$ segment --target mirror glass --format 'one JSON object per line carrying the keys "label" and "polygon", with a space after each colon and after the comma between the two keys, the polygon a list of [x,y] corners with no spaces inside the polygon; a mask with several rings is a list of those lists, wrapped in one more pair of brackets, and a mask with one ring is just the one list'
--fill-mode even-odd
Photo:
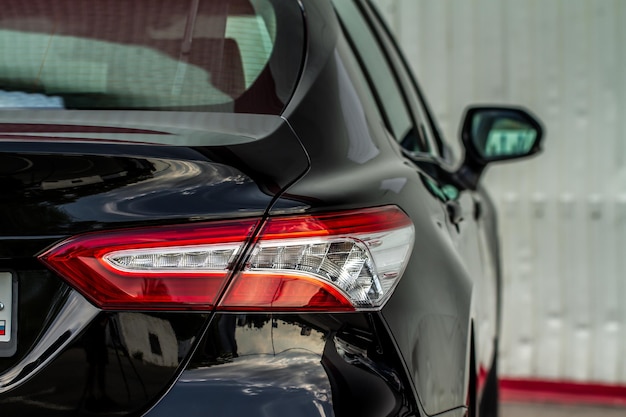
{"label": "mirror glass", "polygon": [[478,111],[473,115],[471,123],[471,140],[474,148],[485,161],[492,161],[524,156],[532,153],[538,136],[538,131],[525,114],[513,110],[495,109]]}

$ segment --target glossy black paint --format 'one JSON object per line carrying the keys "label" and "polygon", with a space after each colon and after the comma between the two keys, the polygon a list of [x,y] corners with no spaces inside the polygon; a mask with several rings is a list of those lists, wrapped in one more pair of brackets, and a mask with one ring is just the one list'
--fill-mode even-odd
{"label": "glossy black paint", "polygon": [[[3,143],[0,164],[3,168],[2,182],[4,191],[0,208],[0,228],[5,236],[14,236],[26,243],[26,236],[39,236],[73,234],[115,226],[136,225],[144,222],[163,223],[233,217],[261,216],[277,192],[303,173],[308,163],[303,150],[284,122],[271,136],[242,145],[186,148],[179,147],[120,144],[79,143],[67,141],[19,141]],[[0,248],[0,257],[6,257],[4,251],[15,251],[12,246],[3,242]],[[273,152],[279,143],[284,153]]]}
{"label": "glossy black paint", "polygon": [[60,353],[53,362],[22,385],[3,396],[1,402],[4,415],[86,415],[105,415],[135,413],[142,410],[165,392],[181,361],[185,357],[207,321],[208,314],[174,313],[101,313],[91,323],[84,332]]}
{"label": "glossy black paint", "polygon": [[[488,195],[480,185],[473,190],[463,186],[450,162],[431,155],[406,153],[391,136],[365,86],[358,83],[359,63],[329,1],[301,0],[306,22],[306,57],[298,85],[281,116],[266,120],[259,134],[237,115],[223,115],[229,123],[207,123],[193,139],[155,124],[149,134],[180,135],[180,146],[143,142],[145,132],[109,132],[106,140],[96,140],[79,111],[66,120],[37,120],[38,136],[31,125],[0,139],[0,270],[12,269],[19,279],[19,340],[16,356],[0,359],[0,413],[7,416],[102,415],[189,415],[236,416],[243,415],[362,416],[465,415],[471,388],[480,369],[489,372],[497,356],[498,321],[482,340],[474,330],[478,307],[488,310],[498,319],[500,274],[495,209]],[[387,205],[399,205],[413,220],[416,238],[413,254],[397,289],[382,311],[333,314],[228,314],[216,312],[98,312],[78,334],[72,333],[46,351],[50,364],[26,367],[22,384],[8,390],[1,378],[39,345],[57,319],[64,301],[75,292],[36,261],[35,256],[62,238],[85,232],[125,227],[330,211]],[[356,1],[383,45],[392,46],[367,2]],[[480,415],[494,415],[493,403],[483,402]],[[64,134],[68,128],[49,128],[49,124],[69,127],[82,138]],[[106,114],[83,114],[92,123]],[[415,88],[410,79],[401,79],[402,88]],[[402,65],[400,57],[388,56],[395,66]],[[221,117],[212,113],[206,120],[215,121]],[[417,89],[403,98],[421,95]],[[495,384],[495,372],[488,383]]]}
{"label": "glossy black paint", "polygon": [[147,415],[151,417],[168,416],[176,413],[181,404],[191,404],[185,411],[189,417],[205,415],[209,412],[214,415],[287,415],[310,416],[330,415],[343,416],[416,415],[417,411],[406,378],[396,370],[400,364],[388,335],[381,331],[383,326],[375,315],[364,314],[254,315],[219,314],[213,318],[212,323],[187,367],[166,397],[155,406]]}
{"label": "glossy black paint", "polygon": [[[362,121],[349,116],[352,108],[362,108],[366,115],[375,115],[366,100],[351,104],[347,99],[359,97],[341,71],[349,64],[341,62],[342,50],[340,45],[334,54],[328,53],[329,45],[324,45],[324,51],[328,54],[326,64],[312,81],[311,92],[337,86],[340,96],[334,101],[324,94],[310,94],[302,98],[298,109],[288,119],[309,153],[311,167],[306,176],[288,190],[290,197],[307,201],[318,201],[314,208],[335,209],[368,205],[398,204],[411,216],[416,228],[414,255],[395,293],[383,310],[383,318],[404,357],[406,369],[413,381],[415,390],[427,413],[431,414],[462,407],[466,400],[467,378],[458,378],[469,373],[467,362],[472,315],[472,275],[480,273],[472,197],[466,193],[462,197],[466,221],[460,223],[459,228],[451,223],[444,204],[423,184],[420,175],[427,175],[419,166],[402,158],[399,148],[390,140],[381,121],[366,117]],[[325,10],[328,15],[315,16],[309,28],[313,38],[328,39],[332,29],[329,24],[316,26],[315,22],[333,21],[332,10]],[[316,117],[327,121],[324,125],[315,124]],[[352,149],[360,150],[355,158]],[[311,45],[309,54],[316,55]],[[350,142],[359,137],[359,143]]]}
{"label": "glossy black paint", "polygon": [[33,347],[37,338],[42,330],[50,325],[59,309],[63,298],[68,288],[63,282],[54,278],[48,271],[42,271],[39,266],[31,265],[31,269],[18,272],[11,270],[17,277],[19,291],[18,304],[18,311],[28,312],[28,314],[18,314],[17,328],[19,333],[19,340],[16,353],[8,357],[0,357],[0,373],[7,371],[15,364],[17,358],[25,356]]}
{"label": "glossy black paint", "polygon": [[[209,147],[180,147],[65,140],[45,140],[30,138],[26,130],[23,139],[2,143],[0,152],[1,180],[5,191],[2,196],[0,228],[0,268],[10,268],[18,278],[18,347],[16,354],[8,358],[0,358],[0,372],[13,370],[31,352],[39,348],[41,338],[54,323],[70,288],[58,277],[43,268],[33,257],[65,236],[102,229],[240,217],[262,217],[281,190],[306,170],[308,163],[304,152],[288,126],[283,121],[269,135],[253,140],[231,140],[235,144]],[[53,409],[81,413],[134,412],[145,407],[165,392],[185,352],[164,368],[148,364],[142,377],[141,362],[132,357],[133,347],[123,346],[118,328],[127,320],[142,320],[142,314],[122,314],[94,321],[84,334],[61,352],[55,352],[53,362],[38,373],[38,362],[29,362],[19,373],[26,373],[22,385],[0,396],[3,414],[50,415]],[[176,346],[180,343],[189,349],[208,316],[191,314],[187,316],[174,314],[167,323],[176,332],[167,339]],[[106,386],[115,387],[111,395],[94,395],[85,388],[85,378],[98,379],[103,372],[93,367],[108,365]],[[287,211],[294,204],[290,202],[279,200],[274,205]],[[11,386],[14,377],[0,381],[0,389]],[[273,150],[279,145],[284,152],[278,153]],[[97,346],[107,338],[107,346]],[[147,388],[144,380],[149,380],[151,385]]]}

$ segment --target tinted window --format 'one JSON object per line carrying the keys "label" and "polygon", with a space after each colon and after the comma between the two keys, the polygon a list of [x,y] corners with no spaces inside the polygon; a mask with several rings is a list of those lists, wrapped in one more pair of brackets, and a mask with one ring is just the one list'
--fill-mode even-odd
{"label": "tinted window", "polygon": [[[349,108],[352,129],[357,133],[353,136],[358,136],[361,142],[367,142],[367,138],[372,136],[368,133],[358,132],[357,125],[368,127],[370,131],[386,131],[383,126],[383,117],[377,106],[368,82],[343,32],[339,30],[336,50],[341,61],[337,63],[341,67],[338,72],[340,75],[345,73],[345,77],[342,81],[345,85],[340,84],[340,98],[345,97],[350,97],[353,90],[359,98],[354,102],[349,102],[344,106]],[[356,140],[350,143],[356,143]]]}
{"label": "tinted window", "polygon": [[337,42],[337,51],[342,59],[342,63],[346,68],[349,75],[351,84],[354,86],[361,100],[367,102],[368,107],[375,109],[374,112],[377,116],[379,120],[382,120],[382,116],[374,105],[375,101],[367,80],[358,62],[358,60],[351,49],[343,31],[339,31],[339,34]]}
{"label": "tinted window", "polygon": [[[417,123],[422,134],[432,145],[428,147],[432,153],[439,156],[443,156],[444,152],[444,147],[439,130],[424,98],[419,88],[407,61],[394,38],[376,7],[377,6],[371,2],[366,3],[374,24],[378,28],[378,32],[386,46],[390,56],[394,63],[408,100],[414,113],[417,113]],[[410,146],[406,148],[412,150]]]}
{"label": "tinted window", "polygon": [[[49,1],[27,0],[7,0],[2,3],[3,9],[0,22],[0,107],[46,107],[80,109],[127,109],[224,111],[267,112],[263,105],[275,86],[269,65],[277,45],[287,46],[284,41],[277,42],[282,23],[271,0],[205,0],[201,1],[157,0],[59,0]],[[297,35],[289,46],[294,60],[300,60],[303,45],[297,44]],[[280,73],[282,77],[291,78],[291,89],[295,86],[297,71],[291,74]],[[296,2],[279,2],[281,8],[297,8]],[[286,24],[302,26],[302,21],[293,21]],[[258,89],[264,94],[254,94]]]}
{"label": "tinted window", "polygon": [[421,152],[426,151],[414,127],[410,112],[407,108],[401,91],[396,81],[394,73],[376,38],[371,31],[356,5],[352,2],[343,0],[335,0],[334,5],[357,51],[368,74],[385,116],[391,132],[397,141],[403,144],[410,142],[415,152]]}

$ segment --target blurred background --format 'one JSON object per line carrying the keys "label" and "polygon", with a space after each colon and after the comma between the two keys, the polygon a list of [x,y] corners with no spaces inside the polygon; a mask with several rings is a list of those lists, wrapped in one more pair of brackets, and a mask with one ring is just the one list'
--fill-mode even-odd
{"label": "blurred background", "polygon": [[526,162],[490,168],[485,179],[499,208],[504,267],[504,313],[500,368],[504,396],[514,397],[517,391],[558,394],[559,390],[583,401],[626,405],[626,217],[626,0],[376,0],[407,56],[448,141],[454,144],[458,156],[458,127],[465,106],[471,103],[516,104],[529,108],[542,119],[547,130],[544,154]]}

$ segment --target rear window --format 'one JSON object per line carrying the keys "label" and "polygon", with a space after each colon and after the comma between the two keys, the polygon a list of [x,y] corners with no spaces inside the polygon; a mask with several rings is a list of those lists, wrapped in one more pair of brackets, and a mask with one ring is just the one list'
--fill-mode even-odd
{"label": "rear window", "polygon": [[[302,21],[296,2],[273,0],[3,0],[0,19],[0,108],[56,108],[75,109],[208,111],[277,114],[282,110],[296,83],[302,55]],[[287,53],[291,62],[285,64]]]}

